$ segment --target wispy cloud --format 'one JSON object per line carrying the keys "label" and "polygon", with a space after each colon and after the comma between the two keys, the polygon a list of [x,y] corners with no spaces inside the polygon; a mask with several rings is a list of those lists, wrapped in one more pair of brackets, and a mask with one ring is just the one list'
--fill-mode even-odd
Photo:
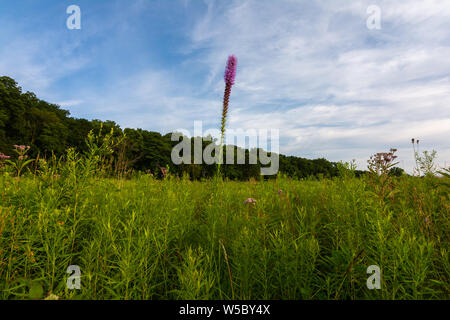
{"label": "wispy cloud", "polygon": [[[234,1],[228,7],[210,6],[204,18],[193,30],[191,36],[194,49],[207,48],[204,61],[211,64],[210,69],[215,70],[215,60],[229,52],[236,53],[241,64],[230,117],[231,127],[278,127],[283,141],[281,151],[298,155],[321,156],[334,160],[357,158],[361,167],[365,167],[365,160],[373,153],[393,147],[408,150],[410,137],[421,137],[428,147],[439,149],[440,160],[449,159],[450,145],[446,142],[450,132],[450,109],[447,102],[450,101],[449,62],[450,47],[449,25],[450,5],[436,1],[411,1],[407,3],[387,1],[378,1],[382,14],[382,30],[367,30],[366,25],[368,1],[351,4],[347,1],[326,2],[286,1],[274,3],[267,1]],[[405,150],[403,160],[407,168],[411,169],[411,155]]]}

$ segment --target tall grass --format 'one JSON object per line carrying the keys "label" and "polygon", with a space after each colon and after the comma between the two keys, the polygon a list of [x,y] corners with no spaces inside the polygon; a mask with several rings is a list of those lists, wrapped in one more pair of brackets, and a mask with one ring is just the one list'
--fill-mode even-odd
{"label": "tall grass", "polygon": [[[282,176],[270,181],[224,182],[217,180],[195,181],[170,177],[160,181],[142,173],[129,180],[100,177],[89,161],[78,158],[73,150],[68,153],[67,162],[43,168],[40,174],[17,178],[7,174],[0,175],[0,299],[42,299],[53,293],[62,299],[447,299],[449,295],[449,206],[448,190],[434,178],[401,177],[390,180],[389,192],[380,192],[369,177],[358,179],[349,174],[333,180],[292,180]],[[368,265],[379,265],[382,273],[382,290],[369,290],[366,285]],[[66,285],[68,265],[78,265],[81,270],[81,290],[69,290]],[[256,199],[255,203],[243,203],[249,197]]]}

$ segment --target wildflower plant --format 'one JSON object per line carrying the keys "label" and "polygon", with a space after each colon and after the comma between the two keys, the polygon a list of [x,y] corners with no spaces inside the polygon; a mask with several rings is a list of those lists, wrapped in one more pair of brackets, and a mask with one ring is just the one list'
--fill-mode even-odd
{"label": "wildflower plant", "polygon": [[421,170],[425,176],[433,176],[435,175],[437,170],[437,165],[436,167],[434,159],[435,160],[437,153],[435,150],[430,151],[432,152],[427,151],[423,151],[422,155],[417,155],[417,160],[419,164],[419,166]]}
{"label": "wildflower plant", "polygon": [[28,164],[34,161],[34,159],[28,159],[28,157],[27,153],[30,149],[30,146],[20,145],[14,145],[14,150],[18,155],[17,159],[11,160],[6,160],[7,162],[13,166],[13,167],[17,172],[17,176],[20,177],[22,172],[26,167]]}
{"label": "wildflower plant", "polygon": [[391,169],[399,162],[393,162],[397,157],[394,153],[398,150],[391,148],[389,152],[379,153],[372,155],[368,161],[368,167],[370,174],[370,180],[374,189],[380,200],[384,201],[386,198],[395,193],[392,178],[389,174]]}
{"label": "wildflower plant", "polygon": [[103,123],[101,123],[99,133],[95,135],[94,130],[90,131],[85,141],[88,149],[86,156],[84,159],[84,167],[86,175],[90,175],[93,173],[101,173],[105,174],[111,166],[110,160],[111,162],[111,157],[115,151],[116,148],[123,142],[126,137],[124,133],[117,138],[112,127],[109,133],[103,133]]}
{"label": "wildflower plant", "polygon": [[386,153],[377,153],[374,155],[372,155],[368,161],[368,168],[370,172],[375,174],[378,176],[385,175],[389,174],[390,169],[395,166],[399,162],[393,163],[393,162],[397,157],[394,153],[398,150],[396,149],[390,149],[390,152]]}
{"label": "wildflower plant", "polygon": [[355,172],[357,168],[356,160],[354,159],[353,158],[351,162],[346,162],[340,161],[336,164],[339,174],[340,177],[350,178],[354,178],[355,176]]}
{"label": "wildflower plant", "polygon": [[[437,167],[435,163],[435,160],[437,153],[435,150],[430,151],[423,151],[421,156],[419,152],[419,140],[415,140],[414,137],[411,141],[413,146],[414,153],[414,157],[416,166],[414,170],[415,173],[420,176],[423,174],[426,176],[434,176],[437,172]],[[416,149],[417,146],[417,151]]]}
{"label": "wildflower plant", "polygon": [[[419,140],[417,140],[414,138],[412,138],[411,141],[413,147],[413,151],[415,163],[416,165],[414,169],[413,170],[415,174],[416,172],[419,176],[421,175],[420,170],[420,168],[417,161],[417,157],[419,148]],[[416,148],[415,143],[417,143],[417,150],[416,152]]]}
{"label": "wildflower plant", "polygon": [[237,63],[237,59],[234,55],[228,56],[228,59],[224,76],[225,86],[225,90],[224,94],[222,115],[221,122],[221,129],[220,127],[221,136],[219,154],[219,160],[217,172],[218,176],[220,173],[220,168],[223,149],[224,138],[225,134],[226,122],[228,111],[229,100],[231,89],[234,84],[236,73]]}
{"label": "wildflower plant", "polygon": [[[365,175],[359,179],[295,180],[280,174],[277,179],[246,182],[231,181],[217,188],[214,180],[168,179],[161,181],[138,175],[126,181],[114,178],[100,179],[93,175],[83,177],[83,158],[90,155],[72,153],[65,157],[64,166],[76,166],[75,177],[67,177],[71,168],[61,170],[62,177],[53,183],[27,175],[18,184],[8,177],[0,175],[0,299],[49,299],[54,295],[61,300],[80,299],[86,300],[219,299],[251,300],[296,299],[376,300],[441,299],[448,298],[448,198],[443,187],[440,194],[428,180],[405,176],[395,180],[395,195],[379,198],[368,186],[368,178],[379,179],[375,174]],[[369,290],[365,284],[367,277],[366,268],[373,263],[382,267],[382,290]],[[81,290],[70,290],[66,285],[68,265],[78,265],[82,275]]]}

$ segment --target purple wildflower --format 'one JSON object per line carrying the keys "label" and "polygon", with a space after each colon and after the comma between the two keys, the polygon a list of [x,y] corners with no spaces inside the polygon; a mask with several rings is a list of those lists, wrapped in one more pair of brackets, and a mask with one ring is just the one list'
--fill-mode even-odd
{"label": "purple wildflower", "polygon": [[231,86],[234,85],[235,76],[236,76],[237,59],[234,55],[230,55],[228,59],[227,64],[225,71],[224,79],[226,84]]}
{"label": "purple wildflower", "polygon": [[0,160],[3,160],[10,159],[10,156],[8,156],[0,152]]}
{"label": "purple wildflower", "polygon": [[[224,139],[225,132],[226,120],[228,109],[229,99],[231,91],[231,88],[234,84],[236,74],[237,62],[237,58],[233,55],[229,55],[224,75],[225,85],[225,89],[223,103],[223,107],[221,123],[221,134],[220,149],[219,160],[222,156],[222,147]],[[218,175],[220,171],[220,161],[218,167]]]}
{"label": "purple wildflower", "polygon": [[20,145],[14,145],[14,148],[18,150],[18,151],[22,151],[29,150],[30,148],[30,146]]}
{"label": "purple wildflower", "polygon": [[221,131],[223,137],[225,130],[225,128],[226,118],[228,110],[229,99],[231,91],[231,88],[234,84],[235,77],[236,75],[237,59],[234,55],[230,55],[232,56],[229,56],[225,72],[225,76],[224,77],[226,86],[225,88],[223,105],[222,122]]}

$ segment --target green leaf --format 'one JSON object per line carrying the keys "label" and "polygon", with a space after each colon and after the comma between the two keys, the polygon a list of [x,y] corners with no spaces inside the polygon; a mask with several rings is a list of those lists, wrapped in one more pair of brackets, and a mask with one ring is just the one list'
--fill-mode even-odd
{"label": "green leaf", "polygon": [[42,285],[36,282],[32,284],[30,289],[29,294],[30,299],[40,299],[43,297],[44,293],[44,291]]}

